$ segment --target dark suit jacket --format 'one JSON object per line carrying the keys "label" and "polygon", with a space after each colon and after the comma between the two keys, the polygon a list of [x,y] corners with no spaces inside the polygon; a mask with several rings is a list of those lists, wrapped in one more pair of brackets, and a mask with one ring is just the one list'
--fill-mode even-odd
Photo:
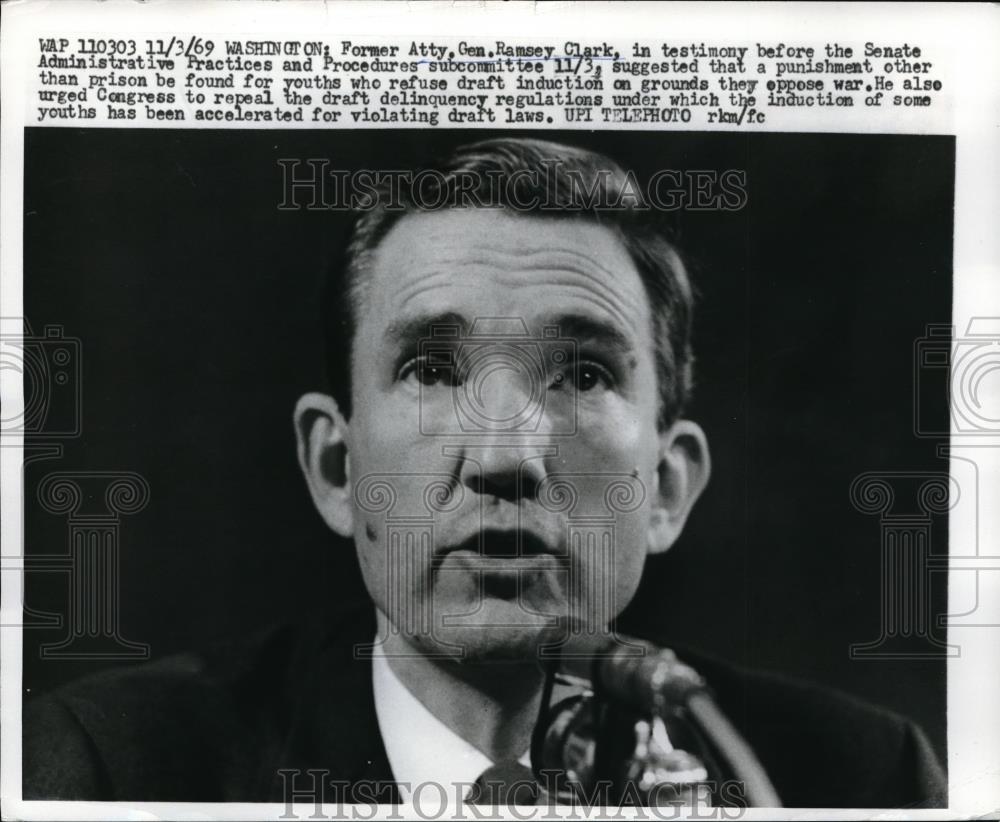
{"label": "dark suit jacket", "polygon": [[[374,622],[367,612],[333,630],[283,628],[204,654],[180,655],[144,665],[89,677],[27,704],[23,718],[23,794],[25,799],[285,802],[289,785],[299,792],[296,801],[313,802],[310,768],[334,790],[339,781],[350,783],[353,794],[326,793],[326,801],[393,801],[392,776],[376,720],[369,662],[353,660],[352,646],[374,636]],[[946,807],[946,781],[923,733],[909,720],[827,689],[771,675],[743,671],[688,653],[678,652],[707,678],[722,708],[755,749],[786,807]],[[287,786],[279,769],[303,769]]]}

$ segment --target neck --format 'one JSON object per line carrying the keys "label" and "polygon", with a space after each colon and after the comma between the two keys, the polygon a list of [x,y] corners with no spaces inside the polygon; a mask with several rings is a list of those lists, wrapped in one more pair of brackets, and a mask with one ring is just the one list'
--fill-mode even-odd
{"label": "neck", "polygon": [[528,750],[539,707],[543,678],[536,662],[467,662],[450,659],[432,659],[419,653],[394,631],[386,631],[387,619],[378,611],[379,635],[388,637],[385,647],[385,653],[391,669],[412,694],[442,723],[494,761],[517,759]]}

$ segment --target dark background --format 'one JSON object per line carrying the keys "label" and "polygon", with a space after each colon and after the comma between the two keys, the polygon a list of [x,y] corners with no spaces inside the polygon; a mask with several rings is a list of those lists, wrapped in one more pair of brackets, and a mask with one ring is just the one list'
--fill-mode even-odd
{"label": "dark background", "polygon": [[[126,639],[148,642],[154,658],[308,613],[332,618],[364,595],[351,546],[334,539],[313,509],[295,462],[291,412],[299,393],[323,387],[317,285],[344,235],[345,214],[278,210],[283,188],[278,158],[328,158],[332,168],[405,168],[486,132],[81,130],[27,129],[25,159],[24,310],[36,333],[51,323],[82,342],[82,435],[66,440],[63,458],[35,463],[26,470],[26,541],[28,554],[67,552],[66,520],[39,508],[34,490],[50,470],[125,470],[141,473],[152,487],[147,509],[121,521],[121,630]],[[925,136],[619,132],[546,134],[604,151],[642,175],[658,169],[746,169],[749,199],[742,211],[666,214],[691,258],[701,298],[696,318],[697,391],[690,415],[704,425],[713,452],[714,475],[681,540],[667,556],[651,561],[640,593],[626,614],[622,627],[658,626],[687,645],[746,664],[823,681],[911,715],[924,725],[943,758],[945,747],[945,661],[850,660],[848,646],[880,637],[879,519],[853,509],[847,491],[858,473],[879,470],[947,470],[932,441],[913,436],[913,347],[928,323],[950,322],[954,139]],[[24,687],[36,695],[112,662],[42,661],[37,646],[63,638],[59,628],[34,628],[24,633]],[[27,574],[27,606],[66,614],[68,580],[61,574]],[[944,575],[932,581],[932,613],[945,613]],[[933,550],[946,552],[946,523],[937,524]],[[945,394],[923,397],[944,415]]]}

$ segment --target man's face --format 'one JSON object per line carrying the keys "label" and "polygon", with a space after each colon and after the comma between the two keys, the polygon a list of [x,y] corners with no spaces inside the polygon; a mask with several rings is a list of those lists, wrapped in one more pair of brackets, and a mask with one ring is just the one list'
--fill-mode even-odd
{"label": "man's face", "polygon": [[[641,280],[624,247],[610,229],[581,220],[518,216],[498,211],[455,210],[406,216],[377,247],[360,300],[353,366],[353,414],[347,426],[348,479],[354,499],[353,530],[365,583],[375,603],[408,648],[424,653],[462,653],[465,658],[518,658],[533,652],[538,633],[556,617],[567,617],[601,629],[626,606],[638,586],[647,552],[647,534],[658,481],[658,400],[649,304]],[[560,329],[557,338],[543,336],[552,327]]]}

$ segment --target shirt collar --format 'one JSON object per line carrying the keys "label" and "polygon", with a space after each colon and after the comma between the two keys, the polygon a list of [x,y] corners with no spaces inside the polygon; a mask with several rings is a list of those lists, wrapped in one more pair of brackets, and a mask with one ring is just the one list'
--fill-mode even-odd
{"label": "shirt collar", "polygon": [[[372,669],[375,709],[388,760],[394,777],[399,786],[402,799],[406,802],[414,788],[421,783],[434,782],[447,787],[455,783],[470,785],[488,768],[495,764],[492,760],[445,725],[418,700],[396,675],[385,656],[377,651],[372,660]],[[525,752],[518,762],[530,768],[530,752]]]}

